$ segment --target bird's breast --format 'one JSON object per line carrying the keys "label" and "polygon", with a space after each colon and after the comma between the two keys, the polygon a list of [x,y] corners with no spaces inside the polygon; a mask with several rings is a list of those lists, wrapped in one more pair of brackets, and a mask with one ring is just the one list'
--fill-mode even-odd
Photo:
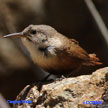
{"label": "bird's breast", "polygon": [[57,64],[57,59],[56,55],[49,56],[45,55],[45,53],[41,51],[39,51],[41,50],[37,48],[36,45],[35,45],[31,42],[29,42],[26,38],[22,38],[23,43],[27,49],[30,54],[31,57],[34,63],[43,68],[51,67]]}

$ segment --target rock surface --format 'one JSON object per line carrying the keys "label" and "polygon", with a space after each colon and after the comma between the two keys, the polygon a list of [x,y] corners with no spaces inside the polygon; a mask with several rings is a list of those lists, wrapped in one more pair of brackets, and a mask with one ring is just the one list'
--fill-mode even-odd
{"label": "rock surface", "polygon": [[[26,104],[19,105],[15,105],[16,108],[30,107],[37,108],[107,108],[108,106],[108,85],[108,67],[104,67],[106,68],[99,69],[96,71],[91,74],[93,75],[84,75],[72,78],[64,78],[63,80],[52,82],[46,84],[42,84],[42,86],[41,90],[37,90],[40,89],[37,87],[41,84],[30,85],[26,86],[17,97],[16,101],[17,100],[31,100],[32,102],[32,104],[24,103]],[[95,104],[86,104],[86,101],[95,101],[100,102],[102,103],[97,105]]]}

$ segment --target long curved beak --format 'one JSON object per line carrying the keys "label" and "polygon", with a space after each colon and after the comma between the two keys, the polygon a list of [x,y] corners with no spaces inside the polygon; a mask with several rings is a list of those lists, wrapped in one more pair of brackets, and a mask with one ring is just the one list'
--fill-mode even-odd
{"label": "long curved beak", "polygon": [[25,37],[25,35],[21,32],[19,33],[14,33],[3,36],[4,38],[13,37]]}

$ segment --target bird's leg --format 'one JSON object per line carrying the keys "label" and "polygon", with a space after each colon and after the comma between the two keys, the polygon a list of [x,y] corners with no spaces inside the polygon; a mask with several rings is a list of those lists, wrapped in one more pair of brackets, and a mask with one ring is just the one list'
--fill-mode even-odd
{"label": "bird's leg", "polygon": [[50,76],[52,74],[49,73],[44,79],[43,78],[41,82],[43,82],[47,80]]}
{"label": "bird's leg", "polygon": [[[49,73],[44,79],[43,78],[39,84],[38,89],[40,91],[41,91],[43,83],[45,83],[46,80],[47,81],[47,80],[50,76],[52,74]],[[49,82],[46,82],[47,83]]]}

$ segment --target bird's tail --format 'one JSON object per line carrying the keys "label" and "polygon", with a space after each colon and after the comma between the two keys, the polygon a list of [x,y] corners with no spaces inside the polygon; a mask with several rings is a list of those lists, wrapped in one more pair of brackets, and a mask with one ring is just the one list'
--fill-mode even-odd
{"label": "bird's tail", "polygon": [[96,54],[89,54],[89,59],[90,57],[89,61],[88,61],[85,63],[83,64],[89,66],[101,65],[102,64],[99,59],[100,58],[96,57]]}

